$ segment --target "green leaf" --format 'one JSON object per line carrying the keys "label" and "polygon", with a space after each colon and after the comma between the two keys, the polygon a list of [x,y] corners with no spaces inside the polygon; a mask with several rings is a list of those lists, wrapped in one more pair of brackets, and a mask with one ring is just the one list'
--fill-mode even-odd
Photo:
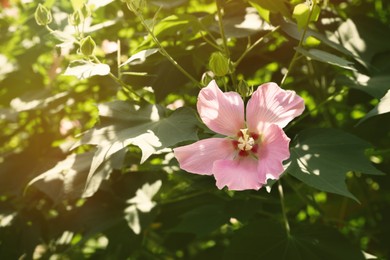
{"label": "green leaf", "polygon": [[355,73],[354,78],[345,76],[341,76],[336,79],[338,85],[342,85],[361,90],[378,99],[382,98],[387,92],[390,88],[390,75],[386,74],[387,75],[382,75],[368,76],[364,74],[359,73]]}
{"label": "green leaf", "polygon": [[141,64],[147,60],[145,59],[151,55],[152,55],[159,51],[158,50],[157,48],[153,48],[149,49],[140,51],[133,55],[127,60],[118,67],[120,67],[124,66],[128,64],[136,65],[137,64]]}
{"label": "green leaf", "polygon": [[[313,37],[320,41],[324,44],[342,53],[348,57],[354,57],[353,53],[351,52],[342,45],[337,42],[330,39],[326,36],[309,28],[307,28],[304,40],[305,43],[308,37]],[[300,40],[302,36],[303,30],[298,29],[298,28],[297,24],[290,22],[282,22],[281,25],[282,30],[287,33],[290,37],[292,37],[297,40]]]}
{"label": "green leaf", "polygon": [[205,236],[216,230],[223,225],[227,223],[230,217],[224,210],[224,204],[208,204],[193,209],[180,216],[181,222],[171,230],[174,232],[185,233],[190,233],[195,234],[200,237]]}
{"label": "green leaf", "polygon": [[249,1],[257,4],[265,9],[266,9],[274,13],[280,13],[285,17],[291,17],[290,12],[287,6],[287,4],[288,2],[284,0],[253,0]]}
{"label": "green leaf", "polygon": [[121,150],[129,145],[134,145],[139,147],[142,151],[141,163],[143,163],[148,157],[180,142],[191,140],[197,140],[196,130],[197,120],[193,110],[184,108],[176,110],[169,116],[164,116],[162,107],[151,105],[141,108],[136,105],[132,105],[123,101],[110,102],[99,106],[99,111],[101,116],[110,122],[104,124],[85,133],[80,141],[75,146],[86,144],[96,145],[98,148],[94,156],[88,177],[90,179],[99,166],[114,154]]}
{"label": "green leaf", "polygon": [[333,65],[334,65],[347,69],[352,70],[356,70],[352,65],[354,64],[353,63],[340,57],[328,52],[317,49],[313,49],[305,50],[304,48],[298,47],[297,46],[296,50],[307,57],[326,63]]}
{"label": "green leaf", "polygon": [[161,187],[162,183],[161,180],[159,180],[152,184],[145,183],[141,188],[136,191],[136,196],[126,201],[129,205],[130,204],[136,205],[137,209],[142,212],[147,213],[145,212],[149,212],[153,209],[152,208],[157,204],[151,200],[157,193]]}
{"label": "green leaf", "polygon": [[[297,4],[294,8],[293,14],[293,18],[297,21],[298,28],[304,28],[308,22],[309,17],[310,13],[310,6],[306,3]],[[313,10],[311,14],[309,22],[312,21],[316,21],[318,18],[321,10],[319,6],[318,5],[314,5]]]}
{"label": "green leaf", "polygon": [[235,234],[224,255],[224,259],[231,260],[239,259],[243,260],[260,259],[276,259],[281,260],[288,259],[307,260],[305,259],[318,260],[325,260],[364,259],[363,255],[358,248],[353,247],[348,240],[335,230],[324,226],[311,225],[293,226],[289,237],[281,224],[265,219],[258,219],[241,229]]}
{"label": "green leaf", "polygon": [[140,234],[141,230],[141,225],[140,221],[139,212],[146,213],[151,211],[156,204],[152,199],[156,195],[160,188],[162,184],[161,179],[152,184],[145,183],[141,188],[136,191],[136,196],[130,199],[125,202],[129,205],[124,209],[124,217],[127,222],[129,227],[133,230],[135,234]]}
{"label": "green leaf", "polygon": [[171,8],[176,7],[185,3],[189,1],[187,0],[147,0],[149,4],[150,3],[156,5],[162,8],[170,9]]}
{"label": "green leaf", "polygon": [[66,70],[64,74],[64,75],[69,76],[75,76],[79,79],[84,79],[89,78],[93,76],[98,75],[102,76],[107,75],[110,73],[110,67],[106,64],[98,64],[83,60],[74,60],[76,61],[72,61]]}
{"label": "green leaf", "polygon": [[358,123],[358,125],[370,118],[374,116],[380,115],[382,114],[389,113],[390,111],[390,90],[388,90],[386,95],[383,97],[381,99],[377,106],[366,114]]}
{"label": "green leaf", "polygon": [[[155,26],[151,26],[154,34],[160,41],[175,39],[182,41],[187,41],[195,39],[202,36],[198,33],[202,27],[198,18],[192,15],[186,14],[175,14],[167,17],[158,22]],[[150,46],[154,44],[152,37],[148,36],[144,42],[140,45],[139,49],[144,49],[145,46]]]}
{"label": "green leaf", "polygon": [[299,133],[291,149],[291,163],[287,170],[287,172],[308,185],[320,190],[345,196],[357,200],[348,190],[345,183],[345,174],[349,171],[355,171],[367,174],[372,174],[381,175],[383,173],[375,168],[366,157],[364,151],[371,146],[366,142],[357,137],[339,130],[333,129],[309,129]]}
{"label": "green leaf", "polygon": [[[242,10],[242,5],[239,5],[239,3],[234,1],[229,4],[225,10],[223,18],[223,24],[226,37],[231,38],[240,38],[247,37],[262,31],[272,30],[274,27],[260,17],[259,13],[257,12],[255,8],[249,7]],[[210,30],[219,33],[220,30],[217,21],[213,20],[213,21],[210,25]]]}

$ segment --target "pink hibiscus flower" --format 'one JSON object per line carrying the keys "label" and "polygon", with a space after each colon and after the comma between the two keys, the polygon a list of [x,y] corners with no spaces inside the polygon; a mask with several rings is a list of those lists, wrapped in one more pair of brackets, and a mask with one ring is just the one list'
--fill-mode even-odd
{"label": "pink hibiscus flower", "polygon": [[282,162],[289,158],[289,139],[282,129],[294,118],[302,113],[304,109],[304,100],[293,91],[283,90],[275,83],[266,83],[259,86],[247,103],[246,110],[246,122],[244,116],[244,102],[237,92],[221,92],[215,81],[211,81],[208,86],[201,90],[198,97],[197,109],[202,120],[210,129],[217,133],[227,136],[226,138],[210,138],[201,140],[191,144],[173,149],[181,169],[197,174],[206,175],[214,175],[217,187],[221,189],[225,186],[232,190],[260,189],[270,179],[278,179],[284,170]]}

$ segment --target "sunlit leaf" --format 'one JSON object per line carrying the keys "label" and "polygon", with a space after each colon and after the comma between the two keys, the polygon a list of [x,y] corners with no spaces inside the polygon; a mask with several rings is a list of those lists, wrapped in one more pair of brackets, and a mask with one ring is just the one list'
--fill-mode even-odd
{"label": "sunlit leaf", "polygon": [[[63,160],[59,162],[52,168],[40,174],[28,183],[27,187],[34,186],[49,196],[53,201],[58,202],[65,199],[75,199],[81,197],[91,197],[98,189],[102,181],[108,177],[113,168],[117,168],[121,163],[122,157],[112,157],[109,163],[105,164],[104,167],[100,167],[96,172],[94,176],[87,181],[88,171],[89,173],[90,163],[95,152],[87,152],[82,154],[71,154]],[[119,162],[115,161],[119,159]]]}
{"label": "sunlit leaf", "polygon": [[374,97],[379,99],[383,97],[387,92],[390,88],[390,77],[388,74],[371,76],[371,77],[367,75],[359,73],[355,73],[354,77],[341,76],[336,79],[338,85],[346,86],[364,91]]}
{"label": "sunlit leaf", "polygon": [[141,164],[151,155],[180,142],[197,139],[196,131],[197,119],[191,109],[180,109],[175,111],[168,117],[164,115],[161,107],[153,105],[141,108],[122,101],[115,102],[106,104],[99,108],[103,116],[109,118],[111,124],[101,126],[93,129],[85,133],[80,142],[75,145],[87,144],[96,145],[98,148],[94,156],[88,178],[91,178],[98,167],[112,155],[129,145],[134,145],[139,147],[142,151]]}
{"label": "sunlit leaf", "polygon": [[339,260],[348,259],[364,259],[363,255],[359,249],[352,246],[348,239],[344,237],[334,229],[324,226],[312,225],[292,226],[290,235],[287,234],[282,224],[264,219],[258,219],[257,221],[250,223],[235,234],[224,255],[224,259],[232,260],[237,259],[278,259],[282,260],[286,259],[297,259],[302,260],[306,259],[321,260],[335,259]]}
{"label": "sunlit leaf", "polygon": [[374,116],[380,115],[382,114],[389,113],[390,111],[390,90],[388,90],[387,94],[382,98],[381,99],[376,107],[367,113],[358,123],[359,124]]}
{"label": "sunlit leaf", "polygon": [[106,64],[98,64],[83,60],[75,60],[77,61],[72,61],[64,73],[64,75],[69,76],[74,76],[78,78],[79,79],[84,79],[89,78],[93,76],[98,75],[102,76],[107,75],[110,73],[110,67]]}
{"label": "sunlit leaf", "polygon": [[161,180],[159,180],[152,184],[145,183],[141,188],[136,191],[136,196],[128,200],[127,199],[127,203],[136,205],[137,209],[145,213],[150,211],[156,204],[156,203],[152,201],[152,198],[156,195],[160,188],[162,184]]}
{"label": "sunlit leaf", "polygon": [[[353,53],[351,52],[347,49],[341,44],[334,40],[329,39],[328,37],[323,34],[320,33],[309,28],[307,28],[305,35],[304,41],[305,43],[308,37],[313,37],[320,41],[324,44],[340,52],[348,57],[354,57]],[[298,28],[297,24],[290,22],[283,22],[281,25],[281,29],[285,32],[291,37],[299,41],[300,40],[302,36],[303,30],[298,29]]]}
{"label": "sunlit leaf", "polygon": [[356,198],[348,189],[345,182],[346,174],[349,170],[367,174],[381,175],[383,173],[374,167],[364,153],[365,149],[369,148],[371,145],[355,136],[339,130],[333,129],[309,129],[298,134],[291,149],[291,163],[287,170],[287,172],[308,185],[320,190],[345,196],[357,200]]}
{"label": "sunlit leaf", "polygon": [[[308,22],[312,21],[316,21],[318,19],[320,12],[320,8],[317,4],[312,7],[313,9],[311,15],[310,12],[310,6],[306,3],[302,3],[295,6],[293,12],[293,17],[297,22],[298,27],[300,28],[304,28]],[[310,21],[309,18],[309,14],[310,16]]]}
{"label": "sunlit leaf", "polygon": [[251,2],[253,2],[270,11],[276,13],[281,13],[282,15],[286,17],[290,17],[291,15],[287,5],[288,2],[284,0],[251,0]]}
{"label": "sunlit leaf", "polygon": [[153,48],[151,49],[143,50],[133,55],[127,60],[118,67],[120,67],[124,66],[128,64],[132,64],[133,65],[137,64],[141,64],[145,61],[147,57],[158,52],[158,50],[157,48]]}
{"label": "sunlit leaf", "polygon": [[127,222],[129,227],[133,230],[135,234],[139,234],[141,231],[141,225],[139,217],[139,211],[143,213],[148,213],[153,209],[157,202],[152,201],[153,198],[159,190],[162,184],[161,179],[152,184],[145,183],[141,188],[136,191],[136,196],[126,201],[128,205],[123,212],[125,213],[124,217]]}

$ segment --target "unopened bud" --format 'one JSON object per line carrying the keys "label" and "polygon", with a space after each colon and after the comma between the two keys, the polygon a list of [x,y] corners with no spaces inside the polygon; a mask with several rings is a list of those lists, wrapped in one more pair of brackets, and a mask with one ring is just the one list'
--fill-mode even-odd
{"label": "unopened bud", "polygon": [[81,13],[84,19],[85,19],[91,16],[91,11],[89,7],[85,4],[84,3],[80,10]]}
{"label": "unopened bud", "polygon": [[251,96],[253,92],[253,87],[249,86],[247,82],[244,80],[240,80],[238,84],[237,90],[238,92],[243,98]]}
{"label": "unopened bud", "polygon": [[201,78],[201,83],[203,86],[207,86],[214,78],[215,76],[213,72],[212,71],[208,71],[204,73],[203,74]]}
{"label": "unopened bud", "polygon": [[229,60],[220,52],[213,52],[211,56],[209,62],[209,67],[213,73],[217,76],[224,76],[229,73]]}
{"label": "unopened bud", "polygon": [[44,6],[41,4],[39,4],[34,14],[36,22],[38,25],[45,26],[51,23],[52,19],[52,16],[50,10],[49,10]]}
{"label": "unopened bud", "polygon": [[81,23],[83,18],[81,12],[78,10],[74,11],[70,16],[69,14],[68,21],[69,25],[76,26],[80,24]]}
{"label": "unopened bud", "polygon": [[80,46],[80,50],[83,55],[87,56],[91,56],[93,53],[96,46],[96,44],[93,39],[89,36],[87,36],[87,37],[81,40]]}

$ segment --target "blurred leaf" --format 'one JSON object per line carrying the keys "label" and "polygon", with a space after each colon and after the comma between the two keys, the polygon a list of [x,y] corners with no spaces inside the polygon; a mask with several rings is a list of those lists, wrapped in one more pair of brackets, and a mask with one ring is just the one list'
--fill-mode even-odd
{"label": "blurred leaf", "polygon": [[317,49],[312,49],[306,50],[300,47],[297,47],[296,50],[307,57],[323,62],[333,65],[334,65],[347,69],[352,70],[356,70],[352,65],[354,64],[353,63],[340,57],[328,52]]}
{"label": "blurred leaf", "polygon": [[146,0],[147,2],[158,6],[164,8],[169,9],[183,4],[187,2],[189,0]]}
{"label": "blurred leaf", "polygon": [[110,72],[110,67],[106,64],[98,64],[83,60],[74,60],[76,61],[72,61],[64,73],[64,75],[69,76],[75,76],[79,79],[84,79],[89,78],[96,75],[102,75],[100,76],[108,75]]}
{"label": "blurred leaf", "polygon": [[380,115],[385,113],[389,113],[390,111],[390,90],[388,90],[386,95],[383,97],[382,97],[377,106],[366,114],[358,123],[359,124],[374,116]]}
{"label": "blurred leaf", "polygon": [[251,2],[255,3],[268,10],[269,10],[274,13],[281,13],[284,17],[288,17],[287,18],[291,16],[290,12],[287,6],[288,2],[284,0],[251,0]]}
{"label": "blurred leaf", "polygon": [[141,188],[136,191],[136,196],[128,200],[127,199],[127,203],[132,204],[136,206],[138,210],[145,213],[150,212],[152,208],[157,204],[151,200],[156,195],[160,188],[162,184],[161,180],[159,180],[152,184],[145,183]]}
{"label": "blurred leaf", "polygon": [[[302,3],[295,6],[293,12],[293,17],[297,22],[298,28],[304,28],[308,22],[309,17],[310,13],[310,5],[306,3]],[[321,10],[319,6],[318,5],[314,5],[313,9],[309,22],[312,21],[317,21],[318,18]]]}
{"label": "blurred leaf", "polygon": [[[34,186],[49,196],[53,201],[57,203],[65,199],[75,199],[81,197],[88,197],[93,195],[98,189],[101,183],[117,165],[110,163],[106,164],[105,167],[100,167],[92,178],[87,182],[87,177],[90,166],[90,163],[94,155],[94,152],[88,152],[81,154],[71,154],[63,160],[59,162],[52,168],[40,174],[28,183],[27,188],[30,186]],[[113,162],[114,158],[110,161]]]}
{"label": "blurred leaf", "polygon": [[387,92],[390,88],[390,75],[386,75],[368,76],[360,73],[356,73],[354,78],[345,76],[339,76],[336,80],[339,85],[346,86],[364,91],[374,97],[379,99],[383,97]]}
{"label": "blurred leaf", "polygon": [[295,259],[302,260],[306,259],[317,260],[339,259],[337,260],[352,259],[365,259],[359,249],[351,245],[349,241],[338,232],[330,228],[324,226],[310,225],[304,225],[296,227],[295,229],[293,225],[289,237],[281,224],[268,220],[262,219],[258,220],[249,224],[236,232],[224,255],[224,259],[230,260],[237,259],[247,260],[256,259],[276,259],[280,260],[287,259]]}
{"label": "blurred leaf", "polygon": [[339,41],[347,49],[356,56],[361,58],[362,63],[371,70],[375,71],[377,69],[371,66],[374,55],[390,50],[390,30],[387,26],[376,20],[367,16],[360,16],[353,19],[348,19],[340,25],[336,32],[331,38]]}
{"label": "blurred leaf", "polygon": [[357,137],[339,130],[333,129],[311,129],[300,132],[294,141],[294,145],[291,149],[291,163],[287,170],[287,172],[308,185],[320,190],[345,196],[358,201],[355,196],[348,191],[345,182],[345,174],[349,171],[355,171],[367,174],[381,175],[383,173],[375,168],[364,154],[365,149],[369,148],[371,145]]}
{"label": "blurred leaf", "polygon": [[195,234],[200,237],[207,235],[216,230],[223,225],[227,223],[230,217],[224,210],[224,204],[210,204],[194,208],[194,209],[187,212],[180,216],[181,221],[172,230],[173,232],[186,233],[190,233]]}
{"label": "blurred leaf", "polygon": [[[76,146],[84,144],[90,144],[99,146],[94,156],[88,178],[91,178],[98,167],[112,155],[129,145],[135,145],[142,149],[142,153],[141,164],[151,155],[171,146],[183,141],[193,140],[197,140],[196,130],[197,120],[192,109],[181,109],[177,110],[167,117],[162,114],[162,107],[151,105],[141,108],[122,101],[118,101],[99,107],[99,111],[111,120],[109,124],[95,128],[86,132]],[[123,115],[128,115],[129,118],[134,116],[133,120],[125,120]]]}
{"label": "blurred leaf", "polygon": [[[183,42],[195,39],[201,37],[198,33],[202,27],[198,18],[192,15],[186,14],[174,14],[176,15],[171,15],[165,18],[160,21],[152,28],[155,35],[160,41],[176,39]],[[144,42],[138,47],[143,49],[147,46],[153,46],[154,42],[151,36],[148,36]]]}
{"label": "blurred leaf", "polygon": [[127,222],[129,227],[133,230],[135,234],[140,234],[141,230],[140,217],[138,211],[145,213],[150,212],[156,204],[156,202],[153,202],[152,199],[158,192],[162,184],[161,179],[152,184],[145,183],[141,188],[136,191],[136,196],[130,199],[125,202],[130,205],[126,207],[124,211],[125,215],[124,217]]}
{"label": "blurred leaf", "polygon": [[[230,38],[235,37],[240,38],[249,36],[262,31],[272,30],[274,27],[261,18],[255,8],[250,7],[243,9],[243,7],[237,4],[238,6],[234,5],[233,1],[225,11],[223,18],[223,25],[226,37]],[[217,20],[211,24],[210,29],[215,32],[219,32],[220,31]]]}
{"label": "blurred leaf", "polygon": [[[309,37],[313,37],[320,41],[324,44],[342,53],[348,57],[354,57],[353,53],[351,52],[342,45],[337,42],[337,41],[329,39],[328,37],[324,35],[309,28],[306,31],[304,42],[306,42],[307,38]],[[290,22],[282,22],[281,26],[282,30],[288,34],[291,37],[299,41],[301,38],[303,31],[303,30],[298,29],[298,28],[297,24]]]}
{"label": "blurred leaf", "polygon": [[40,109],[44,109],[56,102],[60,103],[60,102],[69,97],[69,92],[61,92],[53,95],[48,89],[44,89],[36,91],[26,92],[23,96],[13,99],[10,104],[11,108],[18,112],[30,110]]}
{"label": "blurred leaf", "polygon": [[128,64],[136,65],[137,64],[141,64],[145,61],[147,57],[158,52],[158,49],[156,48],[150,48],[152,49],[143,50],[133,55],[127,60],[118,67],[120,67],[124,66]]}

